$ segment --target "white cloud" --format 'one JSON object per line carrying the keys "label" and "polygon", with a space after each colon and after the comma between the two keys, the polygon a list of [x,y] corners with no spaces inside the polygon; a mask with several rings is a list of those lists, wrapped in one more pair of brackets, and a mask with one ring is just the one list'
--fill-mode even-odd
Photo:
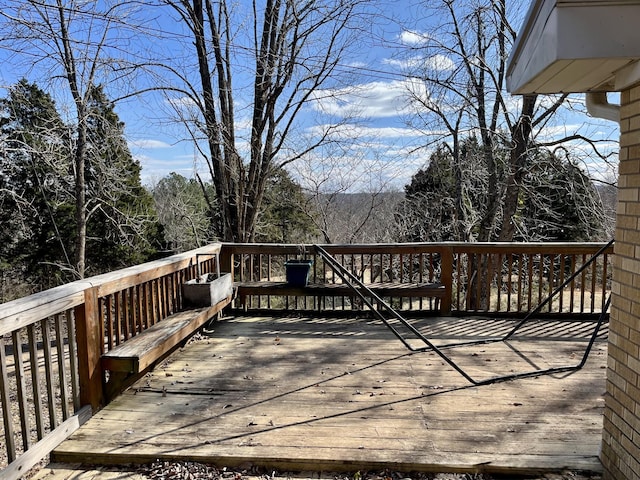
{"label": "white cloud", "polygon": [[145,149],[159,149],[170,148],[173,146],[166,142],[158,140],[152,139],[141,139],[139,140],[133,140],[128,142],[130,148]]}
{"label": "white cloud", "polygon": [[398,40],[402,43],[406,45],[422,45],[426,43],[430,38],[429,34],[421,32],[415,31],[405,30],[398,35]]}
{"label": "white cloud", "polygon": [[426,66],[431,69],[441,71],[449,71],[454,70],[456,66],[453,60],[449,57],[444,55],[439,54],[428,58],[426,62]]}
{"label": "white cloud", "polygon": [[315,93],[315,101],[312,107],[317,111],[345,118],[353,117],[366,118],[387,118],[399,116],[410,111],[411,95],[426,95],[426,90],[423,84],[418,80],[406,79],[387,82],[371,82],[341,89],[319,91]]}
{"label": "white cloud", "polygon": [[450,71],[454,69],[456,65],[450,57],[439,54],[430,57],[418,56],[414,56],[403,59],[383,59],[382,61],[384,64],[399,68],[403,70],[413,70],[420,69],[440,71]]}
{"label": "white cloud", "polygon": [[324,134],[327,130],[331,130],[331,138],[340,139],[356,138],[361,139],[378,139],[383,140],[421,137],[425,135],[424,132],[415,129],[404,127],[380,127],[354,124],[342,125],[338,126],[325,124],[326,125],[318,125],[307,129],[307,132],[313,136],[319,136]]}

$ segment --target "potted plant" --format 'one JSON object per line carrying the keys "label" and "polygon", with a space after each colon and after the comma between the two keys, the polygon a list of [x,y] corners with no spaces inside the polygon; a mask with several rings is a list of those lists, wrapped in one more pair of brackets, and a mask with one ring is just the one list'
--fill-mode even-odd
{"label": "potted plant", "polygon": [[304,245],[298,248],[299,254],[297,259],[292,259],[285,261],[286,280],[288,285],[292,286],[305,287],[308,283],[310,270],[313,263],[312,259],[299,258],[304,255],[305,251]]}

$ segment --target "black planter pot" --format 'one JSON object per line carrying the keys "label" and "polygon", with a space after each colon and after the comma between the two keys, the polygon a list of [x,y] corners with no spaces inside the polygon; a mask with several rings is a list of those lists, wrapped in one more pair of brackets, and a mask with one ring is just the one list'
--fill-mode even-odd
{"label": "black planter pot", "polygon": [[286,276],[287,283],[292,286],[298,286],[303,287],[308,285],[309,273],[314,260],[289,260],[285,262]]}

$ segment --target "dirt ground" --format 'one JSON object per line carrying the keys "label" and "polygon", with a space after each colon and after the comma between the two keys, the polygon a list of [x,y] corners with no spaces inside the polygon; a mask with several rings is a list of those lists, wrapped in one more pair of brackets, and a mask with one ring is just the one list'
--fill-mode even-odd
{"label": "dirt ground", "polygon": [[262,468],[228,469],[192,462],[158,462],[148,465],[125,467],[94,467],[90,469],[86,466],[55,464],[50,464],[36,472],[30,480],[141,480],[152,479],[175,480],[196,480],[203,479],[226,480],[526,480],[601,480],[601,474],[590,472],[575,472],[571,471],[550,473],[533,476],[500,476],[481,474],[429,473],[379,472],[284,472],[268,471]]}

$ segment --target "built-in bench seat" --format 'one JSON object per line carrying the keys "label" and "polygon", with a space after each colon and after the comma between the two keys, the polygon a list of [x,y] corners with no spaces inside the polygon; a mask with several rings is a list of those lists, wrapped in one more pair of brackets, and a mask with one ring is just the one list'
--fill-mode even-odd
{"label": "built-in bench seat", "polygon": [[[293,286],[286,282],[268,281],[258,281],[254,282],[237,282],[233,285],[237,288],[237,295],[242,306],[246,308],[248,297],[262,295],[295,296],[314,296],[321,297],[326,296],[337,297],[341,296],[356,297],[357,295],[349,285],[342,283],[311,283],[306,286]],[[381,298],[400,297],[430,298],[441,299],[445,297],[446,293],[445,287],[438,283],[403,283],[383,282],[367,284],[365,285]],[[363,295],[367,296],[367,292],[362,290]]]}
{"label": "built-in bench seat", "polygon": [[102,355],[101,360],[102,369],[109,371],[109,380],[106,391],[108,396],[111,397],[116,394],[133,379],[153,366],[156,362],[164,357],[198,330],[232,301],[232,295],[212,306],[197,308],[181,311],[167,317],[133,337],[118,345]]}

